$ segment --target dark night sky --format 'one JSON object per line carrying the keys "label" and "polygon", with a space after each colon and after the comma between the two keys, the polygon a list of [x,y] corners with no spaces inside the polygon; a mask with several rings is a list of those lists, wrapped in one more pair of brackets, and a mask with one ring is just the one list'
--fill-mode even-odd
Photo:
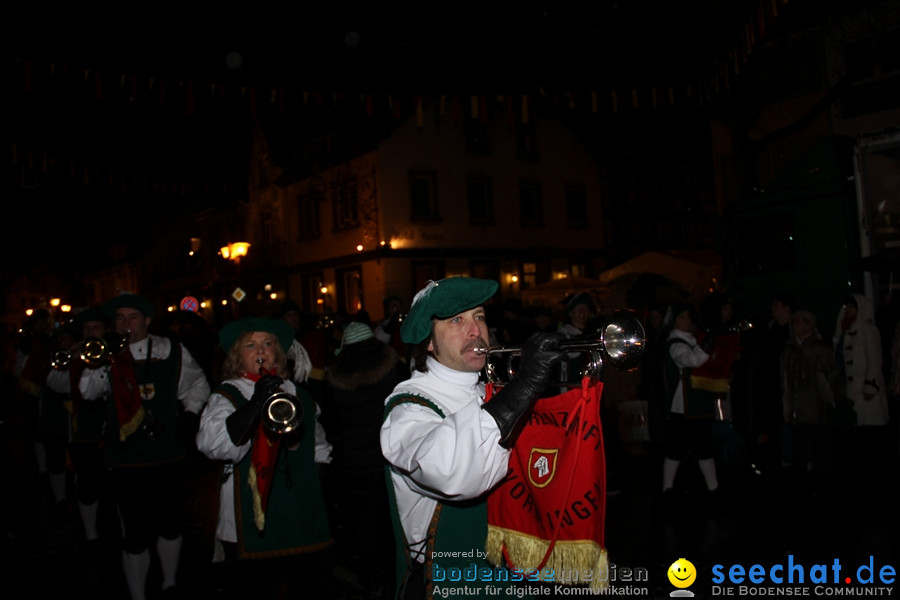
{"label": "dark night sky", "polygon": [[[301,90],[389,94],[491,94],[624,88],[657,80],[691,80],[730,44],[756,2],[664,2],[643,0],[554,2],[548,0],[511,3],[293,3],[274,8],[254,5],[253,13],[221,6],[166,11],[155,4],[131,7],[128,15],[76,6],[24,8],[0,25],[3,78],[11,90],[1,123],[3,196],[18,205],[24,216],[6,221],[8,233],[0,237],[7,249],[21,246],[22,221],[39,220],[44,238],[34,255],[53,252],[54,238],[63,238],[93,217],[114,214],[117,222],[104,228],[116,235],[136,225],[147,207],[166,200],[129,197],[126,201],[111,199],[108,190],[85,187],[76,177],[64,189],[20,192],[16,171],[8,165],[10,146],[71,161],[105,165],[114,173],[138,165],[145,171],[167,177],[223,179],[245,176],[248,128],[246,103],[203,104],[193,116],[184,114],[184,82],[191,82],[202,99],[212,86],[275,88],[299,94]],[[130,75],[145,87],[152,81],[158,96],[160,82],[169,82],[167,105],[147,100],[149,92],[140,88],[131,103],[127,92]],[[105,73],[103,99],[98,101],[85,73]],[[31,90],[25,89],[25,64],[31,65]]]}

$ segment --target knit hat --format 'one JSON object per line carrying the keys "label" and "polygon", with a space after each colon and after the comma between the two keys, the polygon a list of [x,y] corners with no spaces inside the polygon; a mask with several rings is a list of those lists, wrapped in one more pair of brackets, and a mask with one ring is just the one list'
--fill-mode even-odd
{"label": "knit hat", "polygon": [[76,327],[80,332],[86,323],[94,321],[101,322],[106,326],[109,326],[110,321],[106,313],[100,307],[89,307],[80,312],[76,317],[74,322]]}
{"label": "knit hat", "polygon": [[371,328],[367,324],[360,322],[351,322],[344,328],[341,345],[342,348],[346,346],[373,338],[374,334]]}
{"label": "knit hat", "polygon": [[805,310],[799,310],[794,312],[791,318],[792,321],[798,318],[802,319],[806,322],[812,327],[815,327],[817,322],[816,316],[812,312]]}
{"label": "knit hat", "polygon": [[676,302],[668,308],[663,324],[664,328],[668,329],[672,329],[678,316],[687,310],[691,314],[692,320],[696,317],[693,306],[692,304],[685,302]]}
{"label": "knit hat", "polygon": [[283,350],[287,353],[294,340],[293,331],[289,324],[282,319],[253,317],[249,317],[227,323],[219,332],[219,340],[225,352],[229,351],[240,335],[245,332],[261,331],[270,333],[276,336]]}
{"label": "knit hat", "polygon": [[300,306],[295,301],[291,300],[285,300],[279,307],[274,316],[278,318],[282,318],[289,312],[297,312],[299,315],[301,312]]}
{"label": "knit hat", "polygon": [[496,281],[465,277],[454,277],[436,281],[430,281],[414,296],[411,308],[401,327],[401,340],[409,344],[418,344],[428,337],[432,330],[432,319],[445,319],[481,305],[494,296],[499,286]]}

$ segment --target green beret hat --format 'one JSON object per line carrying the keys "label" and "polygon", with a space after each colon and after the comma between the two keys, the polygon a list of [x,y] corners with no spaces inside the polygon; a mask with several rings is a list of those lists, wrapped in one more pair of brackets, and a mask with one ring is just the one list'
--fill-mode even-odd
{"label": "green beret hat", "polygon": [[228,352],[240,335],[245,332],[263,331],[275,335],[284,351],[287,352],[294,340],[293,330],[288,323],[281,319],[262,317],[248,317],[226,324],[219,333],[219,339],[222,346]]}
{"label": "green beret hat", "polygon": [[155,310],[153,305],[150,301],[143,297],[132,293],[124,293],[116,296],[111,299],[104,304],[103,309],[111,321],[115,319],[116,310],[120,308],[131,308],[139,311],[147,317],[155,317]]}
{"label": "green beret hat", "polygon": [[401,327],[401,340],[409,344],[418,344],[428,337],[432,330],[432,319],[444,319],[481,305],[494,296],[499,286],[496,281],[464,277],[451,277],[436,282],[431,281],[414,296],[411,308]]}

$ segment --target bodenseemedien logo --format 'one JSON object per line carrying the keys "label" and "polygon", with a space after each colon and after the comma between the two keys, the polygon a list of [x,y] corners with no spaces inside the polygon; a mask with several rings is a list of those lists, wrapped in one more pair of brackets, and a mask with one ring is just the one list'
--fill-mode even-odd
{"label": "bodenseemedien logo", "polygon": [[667,572],[667,575],[670,582],[676,589],[669,594],[670,597],[693,597],[694,595],[688,588],[696,581],[697,573],[695,566],[688,560],[684,558],[680,558],[671,564]]}

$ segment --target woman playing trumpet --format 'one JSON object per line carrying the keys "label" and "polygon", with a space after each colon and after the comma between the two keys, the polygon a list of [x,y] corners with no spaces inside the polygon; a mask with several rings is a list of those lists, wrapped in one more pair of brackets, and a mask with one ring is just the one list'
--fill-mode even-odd
{"label": "woman playing trumpet", "polygon": [[[205,455],[224,464],[217,527],[216,562],[225,561],[228,581],[224,589],[244,598],[249,591],[267,598],[280,586],[302,585],[308,593],[310,583],[291,576],[302,566],[296,563],[301,559],[325,561],[321,550],[332,544],[323,496],[315,464],[316,429],[320,428],[311,397],[290,381],[284,349],[290,346],[294,334],[284,320],[265,318],[245,318],[225,326],[219,334],[220,342],[227,353],[222,372],[224,380],[212,393],[201,418],[196,447]],[[293,398],[303,419],[289,427],[269,427],[268,406],[274,399]],[[251,568],[245,559],[267,559],[253,561]]]}

